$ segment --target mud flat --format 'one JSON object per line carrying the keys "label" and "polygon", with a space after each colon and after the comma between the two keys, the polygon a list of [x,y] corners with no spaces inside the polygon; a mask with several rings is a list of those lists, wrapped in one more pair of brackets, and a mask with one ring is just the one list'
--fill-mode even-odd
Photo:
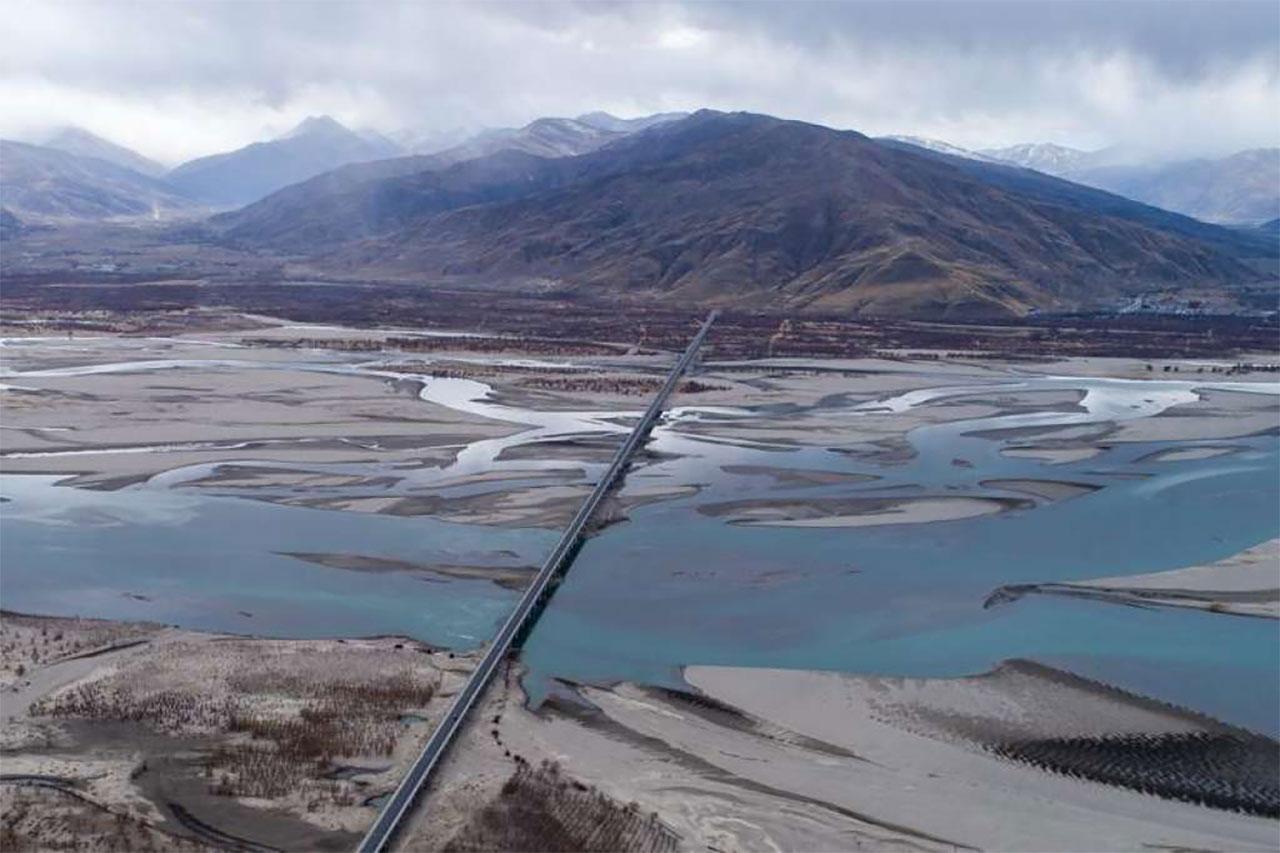
{"label": "mud flat", "polygon": [[1000,587],[987,600],[988,607],[1015,601],[1022,596],[1032,594],[1084,597],[1137,606],[1185,607],[1235,615],[1280,618],[1280,539],[1273,539],[1215,563],[1159,572],[1073,582],[1011,585]]}
{"label": "mud flat", "polygon": [[874,476],[822,470],[756,465],[724,465],[721,470],[731,474],[768,477],[780,486],[820,486],[850,484],[875,480]]}
{"label": "mud flat", "polygon": [[[331,464],[369,461],[441,465],[453,459],[458,446],[477,439],[511,435],[522,427],[469,415],[419,399],[413,385],[398,384],[381,377],[318,372],[259,357],[257,353],[236,350],[230,363],[227,351],[192,342],[127,355],[105,345],[84,355],[75,375],[20,375],[9,380],[23,388],[2,391],[6,428],[0,432],[0,469],[7,473],[81,473],[81,484],[127,478],[140,480],[169,469],[202,463],[240,461]],[[139,368],[126,372],[94,372],[94,368],[125,362],[136,355]],[[6,367],[25,369],[26,365],[6,353]]]}
{"label": "mud flat", "polygon": [[288,556],[320,565],[347,570],[376,573],[383,572],[402,572],[423,575],[429,580],[433,575],[445,578],[482,578],[508,589],[522,590],[531,580],[537,570],[537,566],[502,566],[419,564],[395,559],[352,554],[297,552],[281,552]]}
{"label": "mud flat", "polygon": [[1196,461],[1206,459],[1216,458],[1238,452],[1240,448],[1228,446],[1205,446],[1201,447],[1194,447],[1176,448],[1157,452],[1145,457],[1140,461],[1178,462],[1185,461]]}
{"label": "mud flat", "polygon": [[1055,502],[1092,493],[1102,488],[1094,485],[1074,482],[1047,480],[993,479],[981,481],[981,486],[1007,490],[1027,494],[1049,502]]}
{"label": "mud flat", "polygon": [[1009,498],[962,497],[892,497],[842,498],[797,501],[773,500],[745,500],[702,505],[697,510],[703,514],[727,519],[728,523],[750,526],[793,527],[864,527],[869,526],[925,523],[961,519],[1032,507],[1032,501]]}
{"label": "mud flat", "polygon": [[1011,850],[1274,849],[1280,794],[1276,789],[1277,743],[1208,718],[1034,664],[1010,662],[985,675],[955,679],[876,678],[825,672],[689,666],[684,672],[688,692],[624,685],[565,687],[536,713],[527,709],[514,674],[492,686],[473,722],[447,757],[401,848],[419,850],[469,849],[454,843],[469,832],[478,803],[497,808],[515,775],[553,762],[563,785],[590,788],[675,835],[680,849],[793,850]]}
{"label": "mud flat", "polygon": [[1259,392],[1247,392],[1236,390],[1202,389],[1197,392],[1199,399],[1173,407],[1155,416],[1127,421],[1119,425],[1107,437],[1107,441],[1185,441],[1227,439],[1257,434],[1280,428],[1280,396],[1266,391],[1275,387],[1274,379],[1271,383],[1257,382]]}
{"label": "mud flat", "polygon": [[[395,785],[472,666],[472,656],[432,650],[415,641],[394,637],[356,640],[272,640],[215,635],[125,623],[107,623],[134,642],[34,666],[0,696],[4,709],[4,774],[51,779],[57,791],[32,794],[22,786],[22,812],[49,817],[10,822],[16,837],[39,840],[20,849],[51,846],[60,838],[37,833],[74,825],[95,838],[98,810],[120,815],[121,831],[135,840],[128,850],[147,846],[143,837],[184,839],[155,847],[175,849],[236,846],[239,842],[285,849],[348,850],[375,813],[377,798]],[[43,617],[4,615],[0,620],[7,637],[13,624],[29,629]],[[76,629],[73,620],[49,619],[47,636],[62,631],[64,643]],[[103,623],[88,623],[79,630],[87,637],[101,637]]]}
{"label": "mud flat", "polygon": [[1025,458],[1042,460],[1054,464],[1062,464],[1090,459],[1102,453],[1102,448],[1096,447],[1063,447],[1041,446],[1032,445],[1021,447],[1011,447],[1002,449],[1001,454],[1013,458]]}

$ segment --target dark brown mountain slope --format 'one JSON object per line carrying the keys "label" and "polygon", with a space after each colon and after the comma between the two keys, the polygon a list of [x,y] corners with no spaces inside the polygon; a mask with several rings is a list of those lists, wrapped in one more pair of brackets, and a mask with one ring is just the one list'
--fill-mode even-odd
{"label": "dark brown mountain slope", "polygon": [[1032,308],[1061,309],[1098,304],[1147,289],[1225,288],[1259,280],[1259,274],[1226,252],[1124,215],[1096,213],[998,188],[945,162],[877,143],[859,134],[753,115],[705,113],[650,130],[577,160],[578,172],[559,186],[519,198],[426,215],[389,235],[345,246],[322,259],[331,268],[411,275],[432,281],[457,275],[502,280],[553,279],[566,287],[655,295],[714,304],[759,304],[866,313],[941,316],[1017,313]]}

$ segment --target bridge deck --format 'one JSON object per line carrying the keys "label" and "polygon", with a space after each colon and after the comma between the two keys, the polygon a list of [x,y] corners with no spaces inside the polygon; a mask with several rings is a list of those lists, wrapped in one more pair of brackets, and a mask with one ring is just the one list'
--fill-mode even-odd
{"label": "bridge deck", "polygon": [[591,517],[619,479],[636,450],[641,446],[682,376],[694,359],[716,317],[713,310],[706,318],[648,407],[566,529],[530,585],[495,636],[481,660],[359,846],[358,853],[377,853],[385,848],[400,826],[433,769],[459,730],[467,713],[477,700],[518,637],[534,620],[554,578],[567,569]]}

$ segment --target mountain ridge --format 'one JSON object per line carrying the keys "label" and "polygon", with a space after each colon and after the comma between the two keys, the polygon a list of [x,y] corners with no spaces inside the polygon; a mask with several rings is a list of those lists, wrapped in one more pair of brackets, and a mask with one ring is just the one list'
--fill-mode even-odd
{"label": "mountain ridge", "polygon": [[[1244,238],[1093,190],[1110,207],[1102,213],[1090,209],[1098,200],[1051,187],[1001,186],[942,162],[870,140],[861,134],[749,114],[702,111],[684,120],[648,129],[604,148],[554,165],[526,163],[540,175],[531,191],[508,199],[431,206],[418,217],[402,213],[389,232],[348,243],[320,256],[321,267],[435,278],[463,277],[556,282],[557,286],[669,295],[712,304],[768,304],[856,313],[949,316],[1021,313],[1103,301],[1150,287],[1229,286],[1263,277],[1236,257],[1258,247]],[[423,176],[389,179],[402,190]]]}

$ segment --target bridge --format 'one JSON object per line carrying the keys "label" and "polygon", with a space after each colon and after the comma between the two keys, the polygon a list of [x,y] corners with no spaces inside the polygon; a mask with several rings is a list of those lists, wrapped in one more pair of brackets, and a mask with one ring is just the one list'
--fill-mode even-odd
{"label": "bridge", "polygon": [[636,450],[640,448],[660,415],[669,397],[695,358],[717,314],[713,310],[703,322],[639,421],[618,450],[607,468],[579,509],[514,609],[498,631],[481,660],[399,785],[387,802],[357,849],[361,853],[378,853],[385,849],[401,826],[429,776],[460,729],[466,716],[516,642],[532,625],[549,595],[552,583],[568,568],[580,545],[587,525],[601,503],[622,476]]}

